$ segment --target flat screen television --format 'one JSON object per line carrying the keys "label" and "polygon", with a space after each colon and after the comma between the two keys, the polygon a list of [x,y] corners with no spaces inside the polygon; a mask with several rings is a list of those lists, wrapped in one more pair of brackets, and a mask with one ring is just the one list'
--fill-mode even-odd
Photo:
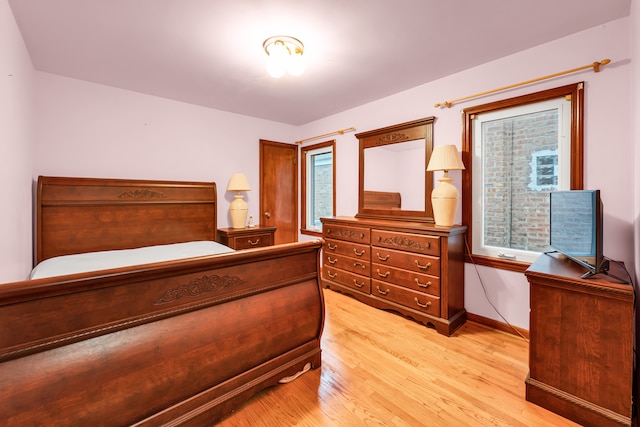
{"label": "flat screen television", "polygon": [[589,270],[581,277],[586,278],[601,273],[607,273],[610,264],[603,254],[603,206],[599,190],[569,190],[550,192],[550,245],[553,250],[563,254]]}

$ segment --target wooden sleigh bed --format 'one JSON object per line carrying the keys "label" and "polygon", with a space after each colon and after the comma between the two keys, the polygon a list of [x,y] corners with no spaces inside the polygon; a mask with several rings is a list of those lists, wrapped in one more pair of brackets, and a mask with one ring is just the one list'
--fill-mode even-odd
{"label": "wooden sleigh bed", "polygon": [[[90,426],[109,425],[211,425],[253,394],[311,367],[318,368],[321,362],[320,338],[324,319],[324,306],[318,277],[320,241],[289,244],[225,253],[0,284],[0,418],[4,425]],[[216,240],[216,183],[39,177],[37,191],[36,263],[55,257],[87,252],[107,251],[191,241]]]}

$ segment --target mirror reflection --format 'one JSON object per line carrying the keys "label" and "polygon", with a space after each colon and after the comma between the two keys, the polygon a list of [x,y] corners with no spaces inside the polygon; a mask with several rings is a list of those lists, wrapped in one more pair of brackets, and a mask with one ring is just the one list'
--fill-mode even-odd
{"label": "mirror reflection", "polygon": [[433,148],[433,125],[435,118],[434,116],[356,134],[360,144],[359,167],[359,206],[357,217],[396,220],[406,220],[428,222],[433,222],[433,214],[430,200],[433,183],[433,174],[425,170]]}
{"label": "mirror reflection", "polygon": [[423,211],[425,207],[425,181],[424,176],[425,172],[426,146],[424,139],[400,143],[367,148],[364,154],[364,208],[382,208]]}

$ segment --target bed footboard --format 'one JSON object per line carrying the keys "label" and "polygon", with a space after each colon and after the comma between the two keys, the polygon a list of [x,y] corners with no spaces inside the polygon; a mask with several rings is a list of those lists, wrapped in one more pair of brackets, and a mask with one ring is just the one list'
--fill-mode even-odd
{"label": "bed footboard", "polygon": [[324,320],[324,304],[318,278],[318,255],[321,241],[274,246],[248,251],[106,271],[98,275],[83,274],[0,285],[0,417],[9,425],[211,425],[257,391],[299,371],[309,362],[316,369],[321,363],[320,339]]}

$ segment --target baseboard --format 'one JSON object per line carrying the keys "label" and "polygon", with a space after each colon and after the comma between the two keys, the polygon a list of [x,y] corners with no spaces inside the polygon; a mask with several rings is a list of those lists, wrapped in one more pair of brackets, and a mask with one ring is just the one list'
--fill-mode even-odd
{"label": "baseboard", "polygon": [[511,334],[521,336],[528,340],[529,338],[529,330],[521,328],[515,326],[482,316],[468,312],[466,313],[467,321],[471,321],[477,323]]}

